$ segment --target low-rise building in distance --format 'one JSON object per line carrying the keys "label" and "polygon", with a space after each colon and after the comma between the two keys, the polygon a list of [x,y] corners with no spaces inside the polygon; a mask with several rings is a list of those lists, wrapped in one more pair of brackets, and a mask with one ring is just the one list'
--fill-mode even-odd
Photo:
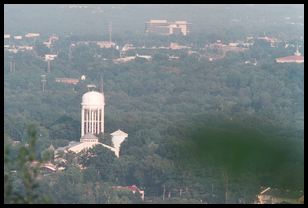
{"label": "low-rise building in distance", "polygon": [[162,35],[166,35],[179,34],[185,36],[189,34],[191,29],[191,23],[189,23],[186,21],[176,21],[158,20],[151,20],[145,23],[145,32],[148,33],[158,34]]}
{"label": "low-rise building in distance", "polygon": [[304,55],[303,57],[299,51],[298,52],[298,47],[297,50],[294,54],[295,55],[285,57],[277,58],[276,57],[276,62],[279,63],[304,63]]}

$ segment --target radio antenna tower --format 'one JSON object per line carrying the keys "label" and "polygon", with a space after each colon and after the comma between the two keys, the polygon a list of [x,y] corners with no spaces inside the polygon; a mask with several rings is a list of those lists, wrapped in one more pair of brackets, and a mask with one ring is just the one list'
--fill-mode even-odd
{"label": "radio antenna tower", "polygon": [[112,40],[112,22],[109,22],[108,30],[109,32],[109,41],[111,44]]}
{"label": "radio antenna tower", "polygon": [[103,90],[103,78],[101,76],[100,85],[100,89],[101,93],[105,92]]}
{"label": "radio antenna tower", "polygon": [[45,92],[46,76],[47,75],[41,75],[42,89],[43,92]]}
{"label": "radio antenna tower", "polygon": [[72,58],[72,45],[69,46],[69,51],[68,56],[70,62]]}

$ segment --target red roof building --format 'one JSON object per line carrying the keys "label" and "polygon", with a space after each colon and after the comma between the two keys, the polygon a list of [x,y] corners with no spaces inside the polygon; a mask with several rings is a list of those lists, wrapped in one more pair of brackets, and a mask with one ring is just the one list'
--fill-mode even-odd
{"label": "red roof building", "polygon": [[300,52],[299,54],[298,48],[297,51],[293,54],[295,55],[279,58],[277,58],[276,61],[278,63],[304,63],[304,58],[301,54]]}
{"label": "red roof building", "polygon": [[294,56],[290,56],[279,58],[277,58],[276,61],[278,63],[304,63],[304,57],[302,56],[298,56],[292,55]]}
{"label": "red roof building", "polygon": [[131,191],[135,194],[137,191],[140,195],[141,193],[141,199],[144,200],[144,191],[139,189],[136,185],[131,185],[133,186],[112,186],[113,189],[120,190],[126,190]]}
{"label": "red roof building", "polygon": [[75,85],[80,81],[78,79],[66,78],[56,78],[56,80],[54,81],[61,83],[71,84]]}

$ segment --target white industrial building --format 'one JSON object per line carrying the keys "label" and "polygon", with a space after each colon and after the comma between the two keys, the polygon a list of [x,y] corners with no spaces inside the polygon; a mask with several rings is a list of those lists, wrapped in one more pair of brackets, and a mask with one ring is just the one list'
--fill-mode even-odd
{"label": "white industrial building", "polygon": [[176,21],[158,20],[150,20],[145,23],[145,32],[148,33],[153,33],[163,35],[165,35],[180,34],[184,36],[188,35],[190,33],[191,27],[191,23],[189,23],[186,21]]}

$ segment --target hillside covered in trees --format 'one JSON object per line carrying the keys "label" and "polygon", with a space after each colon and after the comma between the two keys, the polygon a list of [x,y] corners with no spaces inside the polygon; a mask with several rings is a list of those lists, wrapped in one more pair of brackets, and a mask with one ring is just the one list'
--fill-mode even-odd
{"label": "hillside covered in trees", "polygon": [[[227,52],[222,59],[211,61],[205,56],[205,45],[214,42],[209,38],[221,36],[222,41],[239,40],[247,34],[240,29],[233,32],[237,36],[231,39],[224,29],[216,33],[203,37],[198,35],[187,37],[171,36],[167,37],[124,34],[120,37],[115,37],[114,41],[121,46],[129,42],[134,44],[137,49],[130,51],[131,55],[144,54],[153,56],[150,61],[138,57],[134,60],[123,64],[116,64],[112,60],[120,57],[120,50],[100,48],[95,44],[77,44],[78,42],[102,39],[99,35],[79,35],[61,36],[52,49],[58,53],[58,57],[51,63],[51,73],[46,72],[47,64],[42,58],[47,53],[51,53],[51,49],[44,46],[41,39],[35,41],[33,51],[13,54],[5,51],[4,58],[4,125],[5,157],[5,176],[8,177],[5,192],[6,203],[23,203],[10,195],[24,196],[33,188],[36,196],[29,196],[33,203],[49,202],[56,203],[253,203],[257,194],[261,191],[260,187],[273,187],[285,190],[304,191],[304,64],[280,64],[275,62],[275,58],[286,56],[294,53],[296,44],[302,44],[303,40],[292,38],[286,39],[292,47],[286,47],[283,41],[272,47],[264,41],[256,39],[253,45],[243,52]],[[60,172],[46,173],[27,172],[27,159],[40,161],[53,160],[53,156],[46,153],[51,145],[55,148],[65,146],[71,141],[80,141],[81,97],[87,90],[87,84],[99,85],[103,79],[105,99],[105,130],[107,134],[120,128],[130,135],[121,147],[120,158],[116,158],[112,152],[102,147],[96,147],[87,154],[77,154],[70,153],[63,156],[68,162],[66,169]],[[167,46],[171,41],[190,46],[195,53],[191,54],[184,50],[148,49],[153,46]],[[115,191],[112,186],[129,186],[134,185],[145,191],[145,200],[129,191]],[[55,82],[57,77],[65,77],[80,79],[76,86]],[[44,93],[42,89],[41,77],[45,73],[47,80]],[[16,70],[10,71],[10,62],[14,58]],[[26,178],[32,178],[38,183],[34,187]],[[258,64],[247,64],[246,60],[256,59]],[[34,124],[36,132],[28,129],[29,124]],[[169,58],[171,55],[180,57],[174,60]],[[80,80],[81,75],[86,75],[86,80]],[[71,43],[78,45],[70,50]],[[38,201],[31,199],[37,197]]]}

